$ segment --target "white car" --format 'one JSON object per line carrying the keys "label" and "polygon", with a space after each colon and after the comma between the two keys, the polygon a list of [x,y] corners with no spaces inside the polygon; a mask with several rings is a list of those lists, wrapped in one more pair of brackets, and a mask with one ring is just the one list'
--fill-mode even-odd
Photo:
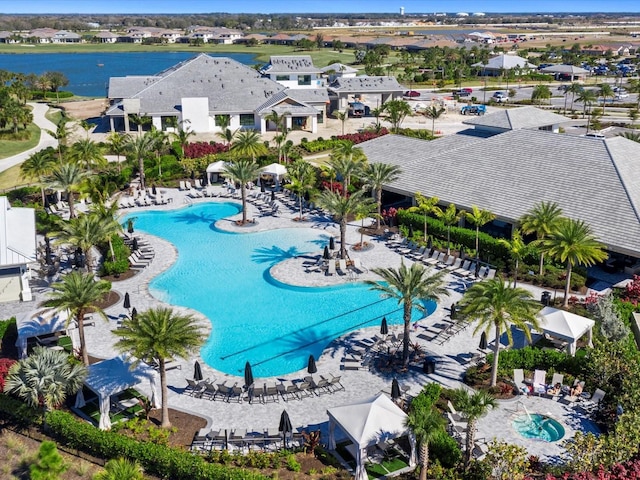
{"label": "white car", "polygon": [[506,102],[508,101],[508,97],[505,92],[498,91],[493,94],[492,99],[496,102]]}
{"label": "white car", "polygon": [[628,98],[629,96],[629,95],[626,91],[622,90],[619,90],[615,95],[615,100],[619,100],[621,99]]}

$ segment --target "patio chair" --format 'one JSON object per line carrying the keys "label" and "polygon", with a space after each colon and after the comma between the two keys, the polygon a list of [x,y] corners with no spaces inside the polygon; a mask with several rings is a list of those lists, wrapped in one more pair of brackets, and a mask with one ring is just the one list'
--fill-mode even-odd
{"label": "patio chair", "polygon": [[183,392],[183,393],[187,394],[191,396],[195,396],[203,391],[205,387],[204,382],[202,383],[198,383],[193,380],[189,379],[186,379],[187,383],[187,388],[186,386]]}
{"label": "patio chair", "polygon": [[464,272],[468,272],[469,267],[471,264],[471,260],[464,260],[464,261],[461,266],[457,269],[451,270],[451,274],[458,275]]}
{"label": "patio chair", "polygon": [[540,395],[546,393],[546,370],[535,370],[534,374],[533,383],[533,389],[532,393]]}
{"label": "patio chair", "polygon": [[407,257],[415,261],[416,261],[422,258],[425,253],[425,251],[427,248],[426,246],[422,246],[416,250],[407,254]]}
{"label": "patio chair", "polygon": [[279,393],[277,388],[275,384],[268,384],[270,385],[265,384],[264,389],[264,399],[266,403],[269,399],[274,402],[279,402]]}
{"label": "patio chair", "polygon": [[438,251],[435,247],[428,257],[424,255],[421,261],[426,264],[429,265],[435,265],[440,254],[439,249]]}
{"label": "patio chair", "polygon": [[341,276],[342,275],[346,275],[348,272],[346,261],[345,259],[340,259],[338,262],[338,270]]}
{"label": "patio chair", "polygon": [[529,390],[528,386],[524,383],[524,373],[523,369],[514,369],[513,377],[514,383],[520,394],[528,394]]}
{"label": "patio chair", "polygon": [[488,446],[484,443],[475,442],[473,448],[472,453],[473,457],[477,460],[481,460],[485,458],[485,457],[488,452]]}
{"label": "patio chair", "polygon": [[590,414],[594,412],[598,407],[605,395],[604,391],[598,388],[597,388],[591,398],[580,403],[580,408],[586,412]]}
{"label": "patio chair", "polygon": [[296,385],[297,389],[297,393],[302,397],[302,395],[307,396],[307,397],[312,395],[311,388],[311,384],[308,382],[304,381],[297,384]]}
{"label": "patio chair", "polygon": [[328,263],[327,271],[326,274],[330,276],[336,274],[336,262],[332,260],[331,259]]}
{"label": "patio chair", "polygon": [[295,384],[286,385],[284,389],[280,391],[280,393],[282,397],[285,401],[289,401],[287,400],[292,397],[299,400],[300,398],[298,395],[298,388]]}
{"label": "patio chair", "polygon": [[352,268],[358,273],[365,273],[369,271],[363,266],[360,258],[354,258],[352,261]]}
{"label": "patio chair", "polygon": [[206,428],[201,428],[194,436],[191,445],[190,450],[207,450],[208,445],[210,442],[208,435],[210,433],[210,429]]}
{"label": "patio chair", "polygon": [[487,280],[495,278],[496,273],[496,269],[493,269],[489,268],[489,269],[487,272],[487,273],[483,279],[483,280]]}
{"label": "patio chair", "polygon": [[329,380],[329,388],[332,389],[332,393],[340,390],[344,390],[345,388],[343,384],[342,386],[341,380],[341,376],[334,376],[333,374],[329,374],[332,376]]}
{"label": "patio chair", "polygon": [[457,411],[451,402],[452,401],[447,401],[447,406],[451,415],[454,420],[458,422],[463,423],[465,422],[464,417],[458,412]]}
{"label": "patio chair", "polygon": [[461,265],[463,261],[463,259],[459,257],[457,257],[452,264],[448,265],[444,267],[444,270],[450,272],[459,268],[460,268]]}
{"label": "patio chair", "polygon": [[456,257],[452,255],[448,255],[445,260],[436,264],[436,268],[440,269],[444,269],[454,264]]}

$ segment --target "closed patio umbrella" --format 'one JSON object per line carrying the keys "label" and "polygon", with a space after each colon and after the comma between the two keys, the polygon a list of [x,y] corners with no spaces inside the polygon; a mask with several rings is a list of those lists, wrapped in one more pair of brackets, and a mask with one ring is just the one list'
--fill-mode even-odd
{"label": "closed patio umbrella", "polygon": [[139,247],[137,238],[134,238],[132,244],[132,249],[135,251],[137,251]]}
{"label": "closed patio umbrella", "polygon": [[391,399],[396,400],[401,397],[401,393],[398,381],[395,377],[392,382],[391,391]]}
{"label": "closed patio umbrella", "polygon": [[383,335],[387,335],[388,333],[388,326],[386,318],[384,316],[381,322],[380,333]]}
{"label": "closed patio umbrella", "polygon": [[271,201],[274,201],[275,199],[275,191],[271,191]]}
{"label": "closed patio umbrella", "polygon": [[328,246],[325,246],[324,248],[323,255],[323,259],[328,260],[331,258]]}
{"label": "closed patio umbrella", "polygon": [[335,250],[335,238],[332,236],[329,241],[329,249],[331,250]]}
{"label": "closed patio umbrella", "polygon": [[487,337],[486,332],[483,331],[481,335],[479,346],[479,349],[484,350],[487,348]]}
{"label": "closed patio umbrella", "polygon": [[261,183],[260,188],[261,193],[265,193],[266,191],[265,187],[263,183]]}
{"label": "closed patio umbrella", "polygon": [[131,308],[130,297],[129,293],[127,292],[126,291],[124,298],[123,308],[128,310]]}
{"label": "closed patio umbrella", "polygon": [[197,361],[195,361],[194,366],[194,380],[198,382],[204,379],[203,378],[203,377],[200,363]]}
{"label": "closed patio umbrella", "polygon": [[134,224],[132,219],[129,219],[127,222],[127,230],[129,234],[133,234],[134,232]]}
{"label": "closed patio umbrella", "polygon": [[247,389],[253,385],[254,381],[253,373],[252,372],[252,368],[249,362],[247,361],[245,365],[244,374],[245,387],[247,388]]}
{"label": "closed patio umbrella", "polygon": [[152,187],[152,194],[155,195],[157,194],[157,191],[155,183]]}
{"label": "closed patio umbrella", "polygon": [[131,312],[131,317],[132,321],[137,316],[137,312],[138,313],[136,308],[134,307]]}
{"label": "closed patio umbrella", "polygon": [[315,360],[313,355],[310,355],[308,361],[307,371],[310,375],[311,374],[317,373],[317,368]]}
{"label": "closed patio umbrella", "polygon": [[286,448],[287,444],[287,434],[292,432],[292,425],[288,413],[284,409],[281,415],[278,431],[282,432],[284,448]]}

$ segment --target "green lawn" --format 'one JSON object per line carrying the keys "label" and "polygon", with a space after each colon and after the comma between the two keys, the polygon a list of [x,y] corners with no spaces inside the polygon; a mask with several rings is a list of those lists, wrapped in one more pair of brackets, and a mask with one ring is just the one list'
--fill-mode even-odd
{"label": "green lawn", "polygon": [[[40,130],[34,123],[26,127],[30,134],[29,140],[20,141],[6,140],[0,137],[0,159],[7,158],[32,148],[36,146],[40,139]],[[10,132],[6,132],[3,136],[8,136]]]}
{"label": "green lawn", "polygon": [[20,165],[16,165],[4,171],[0,172],[0,191],[11,189],[15,187],[29,184],[28,180],[21,177],[20,172]]}

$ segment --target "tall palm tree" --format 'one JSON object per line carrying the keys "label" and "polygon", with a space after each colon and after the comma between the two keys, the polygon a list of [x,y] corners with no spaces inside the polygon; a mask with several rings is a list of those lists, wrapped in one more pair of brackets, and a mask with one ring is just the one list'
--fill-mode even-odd
{"label": "tall palm tree", "polygon": [[549,236],[542,241],[542,247],[548,254],[557,260],[566,263],[566,271],[565,296],[563,306],[568,306],[572,268],[578,264],[589,266],[605,260],[608,256],[602,243],[598,242],[589,225],[583,221],[563,218]]}
{"label": "tall palm tree", "polygon": [[524,242],[520,233],[518,230],[514,230],[512,236],[512,240],[503,239],[499,239],[499,242],[506,247],[510,255],[514,262],[513,285],[514,289],[517,285],[517,282],[519,270],[519,263],[527,252],[527,246]]}
{"label": "tall palm tree", "polygon": [[42,407],[45,413],[62,405],[68,396],[76,393],[82,386],[87,375],[87,370],[86,366],[71,362],[66,352],[43,347],[37,345],[29,356],[12,365],[5,380],[4,391],[15,395],[34,408]]}
{"label": "tall palm tree", "polygon": [[288,171],[289,183],[285,187],[298,195],[300,214],[299,220],[303,221],[303,203],[304,195],[314,188],[316,179],[315,170],[313,166],[304,160],[300,159],[295,162],[289,167]]}
{"label": "tall palm tree", "polygon": [[77,163],[87,170],[94,170],[96,167],[101,168],[106,166],[107,162],[103,154],[102,149],[99,144],[89,139],[82,139],[71,145],[70,152],[70,159]]}
{"label": "tall palm tree", "polygon": [[532,91],[531,100],[535,101],[539,104],[541,100],[549,100],[552,96],[550,88],[546,85],[536,85]]}
{"label": "tall palm tree", "polygon": [[120,159],[121,155],[126,154],[128,148],[127,145],[131,138],[126,134],[119,132],[111,132],[107,138],[107,144],[109,149],[111,153],[117,155],[117,161],[118,171],[119,173],[121,168],[120,163]]}
{"label": "tall palm tree", "polygon": [[427,108],[421,113],[432,120],[432,131],[431,133],[434,137],[435,127],[435,121],[443,115],[447,110],[444,108],[433,105],[433,106]]}
{"label": "tall palm tree", "polygon": [[283,113],[281,116],[276,110],[272,110],[272,111],[264,117],[266,121],[274,123],[276,135],[279,133],[281,125],[285,129],[284,122],[287,116]]}
{"label": "tall palm tree", "polygon": [[403,361],[406,366],[409,360],[409,355],[411,316],[413,308],[425,313],[424,301],[437,301],[440,297],[450,295],[444,284],[444,279],[446,272],[442,271],[432,274],[430,268],[426,268],[420,263],[416,262],[409,268],[402,262],[398,269],[390,268],[378,268],[371,270],[382,278],[382,282],[370,281],[365,282],[374,290],[380,291],[385,297],[396,299],[403,308],[404,334],[403,343]]}
{"label": "tall palm tree", "polygon": [[24,178],[35,180],[40,184],[42,205],[44,209],[46,205],[45,190],[45,178],[51,171],[55,163],[51,153],[53,149],[45,149],[36,152],[30,155],[25,162],[20,165],[20,175]]}
{"label": "tall palm tree", "polygon": [[64,112],[56,125],[56,131],[44,130],[55,139],[57,140],[58,158],[59,162],[62,163],[63,154],[62,151],[62,147],[66,147],[67,140],[71,134],[70,130],[67,126],[68,122],[68,118]]}
{"label": "tall palm tree", "polygon": [[84,180],[89,176],[89,172],[84,170],[80,165],[70,162],[65,162],[55,167],[45,179],[46,185],[51,188],[66,191],[69,208],[70,218],[75,218],[75,193],[78,192]]}
{"label": "tall palm tree", "polygon": [[342,111],[336,110],[332,112],[332,116],[340,121],[341,121],[342,129],[342,135],[346,134],[345,133],[345,124],[348,118],[348,111]]}
{"label": "tall palm tree", "polygon": [[90,273],[95,265],[92,252],[93,247],[108,241],[114,234],[118,232],[117,228],[114,224],[113,217],[104,216],[97,214],[92,213],[88,214],[84,214],[76,218],[72,218],[68,221],[63,223],[61,231],[57,233],[56,243],[61,244],[69,244],[81,248],[86,257],[85,268]]}
{"label": "tall palm tree", "polygon": [[483,331],[487,332],[493,326],[495,330],[494,355],[492,370],[491,386],[495,386],[497,382],[498,359],[500,348],[500,337],[505,331],[510,345],[512,342],[511,325],[523,330],[528,340],[531,341],[531,336],[528,324],[537,329],[539,328],[536,314],[540,308],[540,304],[534,301],[531,293],[525,289],[508,287],[501,279],[496,278],[483,281],[475,284],[465,292],[459,306],[463,321],[469,321],[477,324],[474,334]]}
{"label": "tall palm tree", "polygon": [[223,131],[216,133],[216,137],[217,137],[223,140],[226,146],[231,146],[236,138],[239,131],[239,130],[232,130],[226,127]]}
{"label": "tall palm tree", "polygon": [[[587,108],[589,108],[589,117],[590,115],[592,105],[597,102],[598,95],[594,90],[590,89],[584,89],[578,94],[577,101],[583,103],[583,119],[586,116]],[[587,132],[589,129],[590,117],[587,126]]]}
{"label": "tall palm tree", "polygon": [[352,178],[362,174],[366,161],[366,157],[362,149],[349,142],[345,142],[333,149],[329,160],[328,165],[333,168],[338,176],[342,177],[343,189],[343,195],[348,195],[348,187],[351,183]]}
{"label": "tall palm tree", "polygon": [[106,315],[99,305],[105,294],[111,290],[111,283],[95,279],[93,274],[74,271],[63,277],[62,281],[52,284],[53,290],[46,301],[41,305],[48,307],[52,307],[59,311],[69,311],[70,319],[75,318],[78,327],[81,355],[84,365],[89,365],[89,361],[84,332],[84,318],[86,314],[91,312],[106,320]]}
{"label": "tall palm tree", "polygon": [[374,191],[377,208],[376,226],[378,230],[380,229],[382,203],[382,190],[384,185],[391,183],[398,179],[403,170],[400,167],[396,165],[381,163],[368,164],[364,171],[364,177],[368,186]]}
{"label": "tall palm tree", "polygon": [[143,470],[137,462],[128,460],[127,458],[110,459],[104,466],[104,470],[94,475],[92,480],[144,480]]}
{"label": "tall palm tree", "polygon": [[[527,235],[535,234],[537,239],[538,244],[544,240],[556,227],[561,218],[563,213],[561,208],[556,202],[546,202],[542,201],[534,205],[532,209],[522,216],[519,221],[522,232]],[[543,275],[544,271],[544,249],[540,249],[539,275]]]}
{"label": "tall palm tree", "polygon": [[576,95],[578,95],[582,92],[583,88],[584,87],[580,84],[575,82],[573,82],[566,88],[565,93],[566,94],[567,94],[571,93],[571,97],[570,110],[573,111],[573,108]]}
{"label": "tall palm tree", "polygon": [[386,120],[390,122],[392,126],[392,131],[397,134],[405,117],[412,113],[411,108],[407,102],[403,100],[388,100],[383,106]]}
{"label": "tall palm tree", "polygon": [[318,204],[330,212],[339,223],[340,233],[340,258],[346,259],[346,234],[348,217],[356,213],[364,199],[364,191],[359,191],[347,197],[343,196],[338,193],[324,190],[317,198]]}
{"label": "tall palm tree", "polygon": [[484,225],[496,218],[495,214],[487,210],[480,209],[480,208],[472,204],[472,212],[465,212],[465,216],[466,220],[474,225],[476,229],[475,249],[476,251],[476,264],[479,260],[479,228]]}
{"label": "tall palm tree", "polygon": [[119,351],[130,353],[142,360],[155,360],[159,366],[162,403],[162,427],[167,429],[171,426],[169,418],[167,398],[168,394],[166,375],[166,361],[177,357],[186,359],[192,354],[204,343],[205,335],[195,319],[189,315],[179,315],[169,308],[159,307],[138,314],[132,319],[125,320],[121,328],[114,332],[120,338],[115,345]]}
{"label": "tall palm tree", "polygon": [[606,102],[607,98],[614,98],[615,94],[611,85],[607,83],[603,83],[599,85],[598,93],[602,98],[602,103],[603,115],[605,114],[606,106]]}
{"label": "tall palm tree", "polygon": [[255,180],[260,174],[260,167],[253,159],[239,159],[233,162],[227,162],[225,165],[224,174],[234,181],[240,184],[242,204],[242,224],[247,223],[246,206],[246,184]]}
{"label": "tall palm tree", "polygon": [[235,136],[235,138],[231,146],[230,151],[235,155],[239,157],[250,157],[255,162],[256,158],[262,155],[266,154],[267,150],[264,144],[262,143],[260,135],[256,130],[240,130]]}
{"label": "tall palm tree", "polygon": [[452,226],[457,225],[462,217],[466,212],[462,211],[464,210],[457,211],[455,204],[452,203],[444,210],[436,205],[433,210],[436,216],[441,219],[447,228],[447,255],[450,255],[450,248],[451,244],[450,237],[450,231]]}
{"label": "tall palm tree", "polygon": [[149,154],[153,152],[157,138],[153,133],[149,131],[141,135],[132,136],[127,144],[127,149],[134,159],[138,163],[138,167],[140,179],[140,186],[143,191],[146,187],[145,181],[144,160]]}
{"label": "tall palm tree", "polygon": [[178,142],[180,146],[182,151],[181,156],[184,156],[184,151],[189,142],[189,139],[197,134],[187,125],[185,127],[185,122],[181,122],[180,128],[173,132],[171,136],[174,141]]}
{"label": "tall palm tree", "polygon": [[432,197],[428,198],[424,196],[419,192],[415,192],[417,193],[414,195],[417,205],[413,206],[408,209],[409,212],[413,212],[421,214],[424,216],[424,224],[423,228],[424,232],[424,241],[426,242],[428,239],[427,222],[427,218],[430,213],[434,212],[435,207],[439,201],[439,197]]}
{"label": "tall palm tree", "polygon": [[117,201],[113,201],[110,205],[107,205],[102,201],[92,204],[90,215],[93,215],[99,218],[101,225],[101,229],[105,235],[107,235],[106,241],[108,242],[110,254],[112,261],[115,261],[115,253],[113,247],[112,240],[113,236],[121,233],[123,229],[122,225],[116,220],[118,213],[118,205]]}
{"label": "tall palm tree", "polygon": [[431,406],[427,408],[421,406],[416,408],[412,406],[405,420],[405,426],[409,427],[415,436],[419,449],[419,453],[420,471],[419,480],[427,480],[429,456],[429,445],[432,443],[441,435],[443,422],[442,416]]}
{"label": "tall palm tree", "polygon": [[464,388],[460,388],[454,391],[453,402],[455,407],[467,421],[466,436],[465,463],[465,467],[469,466],[475,442],[475,436],[477,429],[477,422],[479,418],[487,414],[489,410],[497,407],[497,403],[494,397],[488,393],[482,390],[475,392],[471,392]]}

